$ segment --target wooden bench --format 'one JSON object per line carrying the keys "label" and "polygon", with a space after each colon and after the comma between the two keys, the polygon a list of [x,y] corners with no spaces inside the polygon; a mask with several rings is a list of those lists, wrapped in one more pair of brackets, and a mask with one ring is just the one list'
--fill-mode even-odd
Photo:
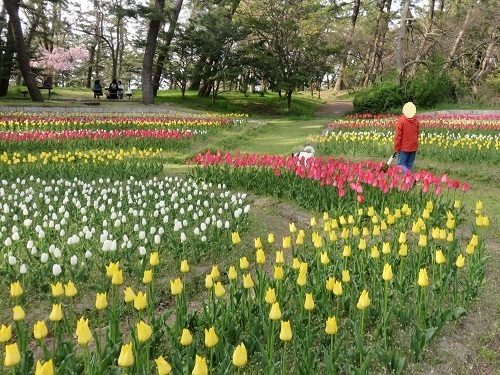
{"label": "wooden bench", "polygon": [[29,92],[27,90],[23,90],[22,92],[21,90],[21,94],[23,94],[23,97],[26,98],[26,96]]}
{"label": "wooden bench", "polygon": [[43,90],[48,90],[48,99],[50,99],[51,95],[52,86],[39,86],[38,89]]}
{"label": "wooden bench", "polygon": [[100,95],[101,97],[103,94],[102,90],[93,90],[94,96],[94,98],[96,98],[100,99]]}

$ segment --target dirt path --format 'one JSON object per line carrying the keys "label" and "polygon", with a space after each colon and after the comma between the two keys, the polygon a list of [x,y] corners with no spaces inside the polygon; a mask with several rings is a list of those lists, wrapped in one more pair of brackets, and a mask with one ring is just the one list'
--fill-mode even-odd
{"label": "dirt path", "polygon": [[324,104],[316,111],[315,115],[322,117],[334,117],[343,116],[353,110],[353,106],[352,101],[341,101],[337,100],[325,99]]}

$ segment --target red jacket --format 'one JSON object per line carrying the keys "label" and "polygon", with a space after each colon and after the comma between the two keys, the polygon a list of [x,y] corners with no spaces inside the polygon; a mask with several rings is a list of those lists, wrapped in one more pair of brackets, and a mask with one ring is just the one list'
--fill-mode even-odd
{"label": "red jacket", "polygon": [[396,127],[394,142],[394,151],[397,152],[402,151],[409,152],[418,151],[419,123],[416,116],[407,119],[405,115],[401,115],[398,120]]}

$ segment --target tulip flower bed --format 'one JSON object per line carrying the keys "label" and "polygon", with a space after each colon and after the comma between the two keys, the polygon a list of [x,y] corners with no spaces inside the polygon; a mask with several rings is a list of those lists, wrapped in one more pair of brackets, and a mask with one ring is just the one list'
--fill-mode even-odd
{"label": "tulip flower bed", "polygon": [[[409,360],[418,360],[426,344],[451,320],[461,317],[481,289],[484,276],[485,248],[481,227],[490,223],[479,201],[476,205],[476,223],[471,234],[456,230],[467,216],[459,200],[451,202],[433,193],[411,197],[398,191],[387,193],[403,197],[382,202],[376,199],[342,208],[343,212],[310,219],[310,223],[289,224],[289,234],[276,242],[273,233],[242,242],[239,232],[244,230],[245,197],[222,191],[217,193],[213,186],[174,179],[144,182],[130,180],[125,183],[104,180],[88,183],[81,181],[44,181],[2,183],[2,237],[7,254],[2,264],[2,274],[10,283],[10,301],[4,289],[2,298],[12,309],[12,318],[5,318],[0,329],[3,368],[14,373],[59,374],[100,374],[114,371],[129,374],[169,374],[229,374],[243,371],[248,374],[299,373],[344,373],[384,368],[401,374]],[[200,308],[189,304],[191,292],[198,289],[191,268],[199,251],[223,248],[233,250],[239,263],[214,265],[204,277]],[[42,301],[46,311],[28,323],[33,299]],[[91,297],[93,308],[85,308],[75,299]],[[262,180],[262,170],[253,168],[253,182]],[[225,214],[229,224],[218,225],[218,215]],[[169,278],[170,291],[165,291],[164,278]],[[194,217],[203,219],[200,224],[190,224]],[[311,184],[321,185],[312,179],[303,179]],[[218,198],[227,203],[213,205]],[[224,233],[207,234],[225,228]],[[126,193],[129,199],[119,199]]]}
{"label": "tulip flower bed", "polygon": [[[457,161],[471,163],[480,161],[495,164],[500,162],[498,155],[500,148],[500,116],[469,116],[461,118],[455,118],[444,116],[425,116],[419,116],[421,127],[419,155],[424,157],[435,158],[445,161]],[[394,130],[397,117],[383,117],[370,119],[351,119],[343,120],[327,125],[327,129],[323,135],[315,137],[312,141],[317,144],[317,150],[323,154],[348,155],[362,154],[381,155],[391,154],[393,148]]]}

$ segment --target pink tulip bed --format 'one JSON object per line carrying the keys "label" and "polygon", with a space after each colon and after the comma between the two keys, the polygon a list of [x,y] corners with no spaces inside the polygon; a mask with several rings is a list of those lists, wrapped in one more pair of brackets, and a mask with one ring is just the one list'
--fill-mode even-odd
{"label": "pink tulip bed", "polygon": [[[189,155],[189,145],[202,145],[237,120],[198,126],[209,119],[170,119],[164,127],[159,119],[144,119],[145,126],[124,118],[125,126],[114,125],[106,119],[45,120],[26,116],[0,124],[0,240],[2,256],[0,260],[0,301],[0,374],[221,374],[333,374],[404,373],[410,363],[420,362],[429,343],[441,334],[446,325],[465,316],[485,286],[486,235],[490,221],[488,209],[479,199],[472,208],[465,205],[471,193],[469,183],[447,174],[437,175],[422,169],[406,175],[396,166],[383,169],[384,163],[333,157],[328,151],[349,142],[365,147],[352,133],[348,141],[321,135],[313,142],[318,156],[305,162],[297,157],[216,150]],[[259,234],[260,218],[253,216],[250,195],[271,196],[314,213],[304,222],[288,222],[285,228],[270,228]],[[167,177],[163,171],[164,153],[170,149],[187,154],[189,173],[184,177]],[[429,119],[429,123],[453,123],[446,131],[495,135],[495,119],[485,119],[472,130],[460,126],[471,119]],[[494,165],[494,143],[473,151]],[[366,122],[368,128],[377,128],[377,122],[392,121],[385,118],[345,119],[351,123]],[[327,132],[348,129],[328,126]],[[463,162],[478,160],[476,155]]]}

